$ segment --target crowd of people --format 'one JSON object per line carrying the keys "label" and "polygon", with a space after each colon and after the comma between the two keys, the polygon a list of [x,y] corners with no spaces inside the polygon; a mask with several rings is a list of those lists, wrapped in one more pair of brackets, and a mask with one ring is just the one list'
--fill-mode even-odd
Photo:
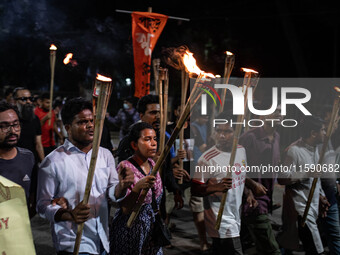
{"label": "crowd of people", "polygon": [[[305,116],[299,124],[300,138],[282,151],[278,126],[265,121],[262,127],[252,128],[243,132],[239,138],[234,160],[234,170],[228,178],[224,171],[199,171],[211,167],[228,166],[231,159],[234,137],[234,127],[228,123],[211,126],[207,115],[193,114],[184,126],[184,144],[181,150],[178,141],[173,145],[160,171],[155,176],[150,174],[161,153],[158,149],[161,135],[165,136],[167,142],[180,116],[181,106],[175,99],[172,103],[173,118],[165,134],[160,134],[161,113],[158,96],[148,95],[139,99],[136,108],[132,98],[127,98],[115,117],[107,116],[107,122],[120,127],[118,149],[105,145],[105,134],[98,153],[95,173],[88,204],[82,202],[91,159],[94,130],[94,116],[92,104],[82,98],[72,98],[63,103],[56,101],[51,113],[49,94],[41,94],[39,98],[33,97],[27,88],[20,87],[15,89],[0,102],[0,175],[24,187],[30,218],[36,214],[50,221],[54,246],[59,255],[72,254],[77,234],[77,224],[85,223],[79,250],[79,254],[135,254],[156,255],[163,254],[164,249],[171,248],[171,230],[175,227],[171,220],[173,208],[181,209],[187,199],[200,241],[201,254],[244,254],[245,244],[254,242],[257,254],[291,254],[302,247],[306,254],[340,254],[339,194],[336,174],[329,174],[325,177],[316,171],[293,171],[317,166],[330,115],[325,111],[323,116]],[[285,185],[282,209],[282,229],[277,236],[273,230],[269,216],[275,208],[273,204],[273,193],[275,185]],[[322,163],[333,169],[340,161],[339,135],[336,123]],[[291,170],[263,175],[246,173],[241,167],[262,165],[287,166]],[[148,192],[136,219],[131,227],[127,227],[128,220],[143,189]],[[313,179],[318,180],[305,225],[301,224]],[[219,230],[215,228],[222,197],[224,192],[228,193]],[[282,119],[279,106],[267,119]],[[216,119],[232,119],[227,112],[222,112]],[[109,215],[111,205],[117,208],[114,216]],[[321,236],[326,236],[326,243]]]}

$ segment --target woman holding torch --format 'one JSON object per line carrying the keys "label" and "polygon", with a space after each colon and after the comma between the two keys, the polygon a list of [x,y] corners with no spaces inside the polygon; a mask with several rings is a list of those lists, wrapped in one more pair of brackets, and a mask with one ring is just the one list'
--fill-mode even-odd
{"label": "woman holding torch", "polygon": [[[134,152],[133,156],[119,164],[117,171],[120,173],[127,168],[131,169],[134,173],[134,182],[127,192],[127,196],[119,203],[120,209],[117,211],[112,223],[111,234],[111,254],[121,254],[122,250],[126,254],[142,254],[155,255],[163,254],[161,247],[155,244],[152,234],[158,212],[163,190],[162,183],[159,173],[155,176],[150,174],[155,164],[152,158],[157,154],[157,141],[156,132],[150,124],[143,122],[138,122],[132,126],[128,136],[130,144]],[[126,225],[136,201],[143,189],[149,189],[146,198],[138,216],[130,229]]]}

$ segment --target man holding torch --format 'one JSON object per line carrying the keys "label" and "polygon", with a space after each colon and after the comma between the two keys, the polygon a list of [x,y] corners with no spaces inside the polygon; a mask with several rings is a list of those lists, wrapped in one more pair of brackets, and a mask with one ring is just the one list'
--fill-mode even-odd
{"label": "man holding torch", "polygon": [[87,254],[105,254],[109,252],[108,229],[108,200],[119,201],[125,196],[127,188],[133,183],[134,175],[132,171],[127,168],[118,175],[115,166],[114,158],[109,150],[103,148],[99,149],[93,183],[88,204],[83,204],[80,200],[84,195],[84,189],[91,158],[94,133],[93,114],[92,104],[81,98],[75,98],[65,103],[62,112],[62,119],[68,134],[68,138],[65,143],[49,154],[44,160],[41,165],[38,177],[37,208],[38,213],[49,220],[52,224],[52,232],[55,248],[59,254],[73,254],[77,230],[77,224],[85,223],[83,235],[81,240],[79,252]]}
{"label": "man holding torch", "polygon": [[[317,145],[323,142],[325,134],[325,127],[322,119],[312,116],[306,116],[301,123],[301,138],[289,146],[286,150],[286,156],[284,161],[284,165],[289,167],[290,171],[284,172],[280,172],[278,182],[282,185],[286,185],[283,207],[283,232],[278,236],[278,241],[283,248],[290,249],[294,249],[298,247],[298,236],[302,242],[306,254],[323,254],[324,250],[317,224],[317,219],[319,215],[319,201],[320,203],[321,213],[324,217],[328,203],[326,198],[320,194],[323,194],[319,179],[312,198],[309,211],[307,217],[305,226],[301,226],[301,222],[305,209],[313,178],[320,177],[320,172],[312,171],[313,168],[316,168],[319,160],[319,154],[317,149]],[[298,226],[295,225],[298,220]]]}
{"label": "man holding torch", "polygon": [[[278,243],[277,242],[268,216],[272,211],[272,198],[274,189],[274,185],[276,177],[273,173],[268,173],[267,176],[255,174],[257,176],[249,176],[246,181],[246,186],[253,190],[255,199],[259,205],[255,208],[250,208],[248,204],[244,204],[243,209],[243,213],[246,225],[255,243],[257,252],[261,254],[274,254],[278,255],[281,254]],[[247,158],[247,162],[249,166],[259,166],[263,165],[278,166],[280,163],[280,136],[277,130],[278,121],[273,125],[269,122],[265,122],[263,127],[254,128],[246,132],[240,137],[239,142],[246,150]],[[264,119],[275,119],[282,120],[281,108],[279,105],[273,114],[262,117]],[[260,108],[267,109],[269,108],[266,102],[262,102]]]}
{"label": "man holding torch", "polygon": [[[240,228],[241,224],[240,211],[245,184],[246,174],[242,169],[246,167],[246,154],[245,150],[242,146],[238,146],[235,159],[234,165],[228,168],[232,148],[234,132],[233,128],[228,124],[217,124],[213,133],[217,144],[205,152],[199,159],[198,164],[195,168],[194,178],[192,184],[191,191],[194,196],[204,196],[205,211],[205,219],[207,231],[213,240],[212,249],[212,254],[243,254],[240,237]],[[219,230],[215,229],[216,220],[220,205],[222,193],[228,191],[228,197],[225,205]],[[256,206],[251,190],[245,189],[247,197],[247,202],[249,202],[251,207]],[[225,178],[227,170],[232,171],[232,178]],[[221,118],[225,118],[225,115],[221,115]],[[215,169],[210,171],[206,169]],[[221,171],[216,169],[222,169]]]}

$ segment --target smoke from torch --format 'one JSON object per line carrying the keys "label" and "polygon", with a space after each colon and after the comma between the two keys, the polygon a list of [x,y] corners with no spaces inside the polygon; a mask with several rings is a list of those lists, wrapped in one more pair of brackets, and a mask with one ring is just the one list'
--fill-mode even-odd
{"label": "smoke from torch", "polygon": [[203,74],[203,76],[208,77],[215,78],[214,74],[206,73],[199,68],[196,63],[196,59],[193,57],[193,53],[188,50],[190,49],[186,46],[184,45],[176,48],[172,47],[164,49],[162,52],[163,56],[164,54],[164,59],[167,64],[173,67],[178,70],[186,70],[189,74],[190,75],[194,74],[198,75]]}

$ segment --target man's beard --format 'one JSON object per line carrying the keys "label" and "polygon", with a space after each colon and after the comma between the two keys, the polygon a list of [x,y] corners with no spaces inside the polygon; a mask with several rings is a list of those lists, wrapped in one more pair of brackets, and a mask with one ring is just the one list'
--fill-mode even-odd
{"label": "man's beard", "polygon": [[156,132],[159,131],[160,125],[160,120],[158,120],[154,122],[153,121],[152,125]]}
{"label": "man's beard", "polygon": [[19,109],[20,113],[21,120],[22,119],[28,121],[32,121],[35,115],[34,112],[34,105],[32,104],[23,104],[25,105],[20,105]]}
{"label": "man's beard", "polygon": [[3,149],[10,149],[16,146],[18,141],[18,139],[16,143],[8,143],[8,138],[11,136],[16,136],[19,140],[19,136],[16,134],[10,134],[6,136],[3,142],[0,143],[0,148]]}

